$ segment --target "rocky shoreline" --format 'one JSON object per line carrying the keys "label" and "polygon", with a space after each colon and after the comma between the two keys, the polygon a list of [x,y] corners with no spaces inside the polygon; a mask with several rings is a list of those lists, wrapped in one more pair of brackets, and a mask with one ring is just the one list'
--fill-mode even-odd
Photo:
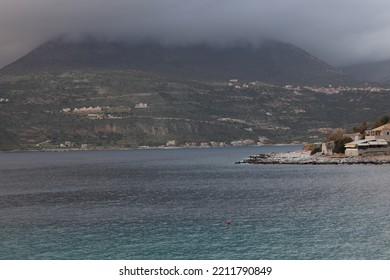
{"label": "rocky shoreline", "polygon": [[350,164],[348,165],[357,164],[372,164],[377,165],[386,164],[390,164],[390,155],[386,154],[376,155],[367,155],[355,157],[335,156],[325,156],[321,154],[310,155],[310,151],[294,151],[296,152],[279,153],[275,153],[252,155],[247,159],[236,162],[236,164],[240,164],[244,163],[249,164],[285,164],[308,165],[329,165]]}

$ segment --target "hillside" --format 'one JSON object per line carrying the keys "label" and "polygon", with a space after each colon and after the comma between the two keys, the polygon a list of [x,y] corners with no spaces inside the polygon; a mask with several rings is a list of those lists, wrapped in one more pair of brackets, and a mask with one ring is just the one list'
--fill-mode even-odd
{"label": "hillside", "polygon": [[[109,147],[120,148],[164,145],[168,143],[191,146],[205,143],[217,145],[242,140],[249,140],[245,143],[285,143],[321,140],[331,128],[350,127],[364,120],[370,121],[383,114],[388,114],[389,95],[386,89],[375,90],[360,88],[331,88],[327,85],[351,81],[334,68],[293,45],[272,41],[257,47],[242,44],[228,47],[219,47],[203,44],[184,46],[165,46],[152,42],[132,43],[114,43],[87,38],[78,42],[71,42],[60,38],[44,44],[20,59],[0,70],[0,150],[25,149],[78,148],[82,146],[92,148]],[[326,88],[309,86],[326,84]],[[301,86],[284,86],[288,84]]]}
{"label": "hillside", "polygon": [[351,76],[355,77],[357,79],[364,81],[374,82],[381,83],[390,83],[390,60],[386,60],[382,61],[370,63],[359,64],[346,67],[343,68],[343,71]]}
{"label": "hillside", "polygon": [[6,75],[0,76],[0,150],[18,149],[63,148],[79,148],[85,143],[88,148],[111,147],[115,148],[164,145],[171,140],[175,140],[177,145],[199,145],[203,143],[220,142],[229,144],[233,141],[249,139],[253,142],[261,141],[267,143],[290,143],[294,141],[319,141],[325,137],[330,128],[351,127],[364,120],[373,121],[378,115],[389,114],[387,106],[390,102],[390,95],[388,91],[371,92],[370,90],[345,88],[337,91],[327,88],[285,87],[247,80],[235,82],[229,86],[229,80],[219,82],[188,79],[176,76],[129,70],[84,70],[55,73],[37,73],[20,76]]}
{"label": "hillside", "polygon": [[100,41],[90,37],[78,42],[71,42],[61,38],[47,42],[23,57],[0,70],[0,74],[7,75],[21,75],[29,73],[46,72],[59,72],[77,70],[132,70],[149,71],[173,75],[191,79],[224,80],[233,78],[266,82],[274,84],[293,84],[314,85],[345,84],[350,79],[335,68],[316,58],[305,51],[293,45],[275,41],[266,42],[257,47],[245,44],[221,47],[202,44],[179,46],[164,46],[158,43],[149,41],[128,43]]}

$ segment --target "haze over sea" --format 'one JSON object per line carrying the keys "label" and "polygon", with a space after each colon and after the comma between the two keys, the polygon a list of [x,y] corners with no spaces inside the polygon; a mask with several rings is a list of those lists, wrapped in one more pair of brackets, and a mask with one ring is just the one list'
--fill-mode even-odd
{"label": "haze over sea", "polygon": [[300,146],[263,146],[233,148],[106,151],[0,153],[0,259],[287,259],[390,259],[390,174],[388,165],[344,165],[340,166],[296,165],[235,165],[234,162],[245,158],[252,154],[297,150]]}

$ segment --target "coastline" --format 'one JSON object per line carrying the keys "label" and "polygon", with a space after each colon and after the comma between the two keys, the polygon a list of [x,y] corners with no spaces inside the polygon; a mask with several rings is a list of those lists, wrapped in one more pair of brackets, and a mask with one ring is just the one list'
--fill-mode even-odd
{"label": "coastline", "polygon": [[276,144],[251,145],[241,145],[243,146],[236,145],[214,146],[208,145],[210,146],[200,146],[202,145],[196,146],[150,146],[128,147],[123,147],[103,146],[99,147],[99,146],[88,148],[58,148],[50,149],[52,148],[30,149],[26,149],[4,150],[0,150],[0,153],[12,153],[35,152],[64,152],[87,151],[115,151],[138,150],[157,150],[155,149],[164,150],[187,149],[209,149],[222,148],[247,147],[253,147],[276,146],[301,146],[304,144],[299,144],[287,143],[285,144],[281,143]]}
{"label": "coastline", "polygon": [[252,155],[247,159],[236,162],[236,164],[274,164],[317,165],[334,165],[345,164],[349,165],[356,164],[372,164],[377,165],[386,164],[390,164],[390,154],[372,155],[368,155],[352,157],[338,156],[327,156],[320,154],[310,155],[310,151],[300,150],[302,151],[298,151],[283,153],[275,153]]}

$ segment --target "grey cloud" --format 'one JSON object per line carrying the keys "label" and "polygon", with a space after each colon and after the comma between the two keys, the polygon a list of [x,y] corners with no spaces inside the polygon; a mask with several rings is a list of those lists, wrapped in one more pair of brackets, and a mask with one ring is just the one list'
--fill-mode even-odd
{"label": "grey cloud", "polygon": [[354,0],[198,0],[68,0],[1,0],[0,19],[0,67],[19,57],[39,44],[60,34],[89,33],[111,39],[139,37],[156,38],[166,43],[188,43],[202,41],[222,44],[240,40],[255,43],[264,38],[272,38],[292,43],[307,50],[322,59],[334,65],[340,65],[357,62],[390,58],[390,15],[390,2],[386,0],[358,1]]}

